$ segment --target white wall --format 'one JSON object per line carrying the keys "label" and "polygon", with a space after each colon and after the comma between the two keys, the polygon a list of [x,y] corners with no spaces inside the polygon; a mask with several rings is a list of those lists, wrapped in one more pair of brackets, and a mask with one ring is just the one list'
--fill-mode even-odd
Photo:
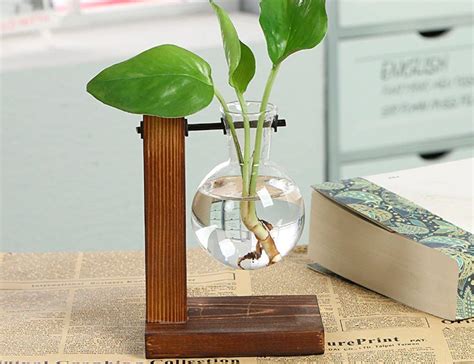
{"label": "white wall", "polygon": [[[101,104],[85,92],[86,82],[103,68],[126,57],[109,52],[95,58],[83,52],[72,58],[69,52],[65,62],[54,62],[54,57],[64,57],[63,50],[38,55],[41,67],[15,66],[14,58],[4,62],[1,77],[1,193],[1,251],[36,251],[122,249],[143,249],[143,195],[141,141],[134,129],[141,119],[139,115],[127,114]],[[309,212],[310,194],[309,186],[323,179],[324,161],[323,58],[321,49],[303,52],[292,57],[283,65],[271,99],[279,108],[281,117],[287,118],[288,127],[278,131],[273,140],[272,158],[283,166],[296,181],[303,193]],[[227,157],[226,140],[221,132],[193,133],[187,140],[187,202],[188,210],[197,186],[210,169]],[[259,99],[270,66],[263,41],[247,34],[243,40],[252,43],[257,59],[257,74],[247,94],[247,99]],[[212,64],[215,79],[229,101],[233,99],[232,93],[226,82],[226,67],[222,50],[216,45],[195,50]],[[220,116],[217,104],[213,103],[209,108],[189,118],[189,122],[217,121]],[[196,244],[188,223],[188,247]],[[244,18],[243,24],[253,21],[258,25],[257,18]],[[16,59],[27,64],[23,57],[36,57],[28,54]],[[217,23],[212,23],[210,27],[218,34]],[[123,40],[123,48],[127,50],[127,41]],[[306,242],[306,232],[300,242]]]}

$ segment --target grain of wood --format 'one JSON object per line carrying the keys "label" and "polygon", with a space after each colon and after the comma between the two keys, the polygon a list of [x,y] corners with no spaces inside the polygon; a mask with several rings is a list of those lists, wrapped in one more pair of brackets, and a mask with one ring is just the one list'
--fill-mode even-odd
{"label": "grain of wood", "polygon": [[316,296],[306,295],[296,295],[292,296],[248,296],[226,297],[188,297],[188,322],[181,324],[168,324],[148,323],[146,327],[146,352],[148,358],[169,358],[229,356],[279,356],[320,354],[324,352],[324,331]]}
{"label": "grain of wood", "polygon": [[174,323],[186,321],[187,310],[186,303],[185,200],[185,149],[184,142],[185,123],[183,118],[163,118],[152,116],[144,116],[143,123],[143,148],[144,170],[146,278],[146,322]]}

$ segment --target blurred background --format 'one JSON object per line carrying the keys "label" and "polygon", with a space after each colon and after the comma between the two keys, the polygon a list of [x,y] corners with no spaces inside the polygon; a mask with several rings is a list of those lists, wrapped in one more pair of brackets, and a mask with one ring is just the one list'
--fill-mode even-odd
{"label": "blurred background", "polygon": [[[1,209],[0,246],[2,251],[35,251],[144,249],[142,143],[135,130],[141,119],[140,115],[127,114],[101,104],[85,92],[86,83],[103,68],[158,44],[173,43],[194,51],[211,64],[215,81],[228,101],[233,100],[233,93],[227,83],[227,72],[218,23],[206,0],[1,0],[0,102],[1,122]],[[273,136],[272,159],[286,169],[300,187],[309,213],[311,185],[325,180],[368,175],[471,157],[474,150],[474,32],[473,28],[474,0],[327,0],[330,28],[325,42],[313,50],[297,53],[283,64],[271,98],[288,125]],[[246,95],[248,100],[260,100],[270,67],[265,42],[258,24],[258,0],[219,0],[219,4],[229,11],[242,40],[253,48],[257,61],[257,73]],[[192,134],[186,141],[188,217],[192,198],[202,178],[217,164],[227,158],[226,138],[218,131]],[[214,103],[205,110],[188,118],[189,122],[214,122],[220,118],[218,104]],[[196,246],[196,241],[188,224],[188,247]],[[307,242],[307,228],[300,243]]]}

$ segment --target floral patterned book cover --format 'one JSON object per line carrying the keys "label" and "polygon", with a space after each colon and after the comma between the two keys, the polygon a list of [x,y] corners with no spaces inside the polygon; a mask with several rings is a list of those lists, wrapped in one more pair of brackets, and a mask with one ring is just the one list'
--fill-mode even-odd
{"label": "floral patterned book cover", "polygon": [[457,262],[459,274],[458,285],[457,309],[456,316],[460,319],[474,317],[474,249],[473,234],[466,231],[408,200],[378,185],[363,178],[354,178],[335,182],[328,182],[314,186],[314,189],[341,205],[366,218],[389,231],[395,232],[409,239],[446,254]]}

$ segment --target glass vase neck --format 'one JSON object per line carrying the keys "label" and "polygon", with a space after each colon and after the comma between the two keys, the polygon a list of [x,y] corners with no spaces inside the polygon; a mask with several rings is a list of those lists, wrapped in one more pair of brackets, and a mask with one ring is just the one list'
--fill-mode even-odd
{"label": "glass vase neck", "polygon": [[264,163],[269,159],[270,151],[272,128],[272,124],[277,114],[276,106],[268,104],[265,111],[260,111],[262,103],[253,101],[246,102],[246,112],[243,111],[240,103],[236,101],[227,104],[227,110],[221,108],[221,112],[226,128],[226,133],[228,140],[230,161],[233,163],[240,163],[236,146],[235,139],[237,139],[243,157],[245,146],[245,123],[249,125],[249,133],[250,156],[253,152],[259,123],[262,125],[260,163]]}

